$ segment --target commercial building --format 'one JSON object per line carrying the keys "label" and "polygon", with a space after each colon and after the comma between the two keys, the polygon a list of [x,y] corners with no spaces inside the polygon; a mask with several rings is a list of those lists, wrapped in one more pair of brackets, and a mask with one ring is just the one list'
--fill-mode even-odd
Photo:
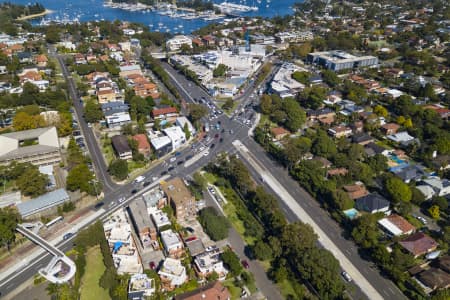
{"label": "commercial building", "polygon": [[171,229],[163,231],[160,234],[162,243],[163,243],[165,254],[170,257],[175,258],[179,258],[183,256],[184,254],[184,247],[182,242],[178,234],[176,233]]}
{"label": "commercial building", "polygon": [[186,125],[188,130],[191,134],[191,136],[194,136],[196,134],[196,130],[194,126],[191,123],[185,116],[181,116],[176,119],[176,125],[183,129]]}
{"label": "commercial building", "polygon": [[291,31],[287,32],[279,32],[275,34],[276,41],[282,43],[296,43],[308,41],[313,39],[314,37],[313,33],[310,31],[297,31],[289,32]]}
{"label": "commercial building", "polygon": [[53,191],[33,199],[17,204],[17,208],[19,212],[23,218],[33,216],[40,216],[37,214],[42,214],[42,212],[49,209],[54,208],[70,200],[70,196],[68,194],[65,189],[60,189]]}
{"label": "commercial building", "polygon": [[132,157],[132,151],[128,143],[127,137],[123,135],[116,135],[111,138],[112,145],[116,153],[120,159],[125,159],[123,160],[131,159]]}
{"label": "commercial building", "polygon": [[187,187],[181,178],[175,178],[167,182],[162,183],[161,186],[164,192],[167,196],[168,200],[170,204],[174,210],[177,220],[190,220],[196,218],[196,211],[195,198]]}
{"label": "commercial building", "polygon": [[294,97],[297,93],[305,88],[305,85],[299,82],[292,78],[293,73],[301,69],[295,65],[291,63],[284,63],[278,71],[274,76],[270,84],[270,88],[271,92],[278,95],[282,98],[290,97]]}
{"label": "commercial building", "polygon": [[167,136],[159,136],[161,137],[157,137],[151,138],[150,142],[155,152],[156,156],[160,157],[172,151],[172,143],[171,139]]}
{"label": "commercial building", "polygon": [[174,126],[163,129],[163,131],[169,138],[171,142],[172,150],[175,150],[181,147],[186,141],[186,137],[184,131],[178,126]]}
{"label": "commercial building", "polygon": [[189,37],[182,35],[177,35],[170,39],[166,42],[166,48],[170,51],[175,51],[180,50],[182,45],[186,45],[191,48],[192,48],[192,39]]}
{"label": "commercial building", "polygon": [[142,198],[139,198],[129,204],[128,209],[129,215],[137,235],[138,235],[143,248],[147,248],[152,246],[152,243],[155,243],[157,240],[157,232],[155,226],[151,220],[144,202]]}
{"label": "commercial building", "polygon": [[[56,127],[47,127],[45,128],[41,128],[15,132],[0,135],[0,164],[8,164],[13,161],[24,162],[29,162],[37,166],[44,165],[58,164],[61,162],[60,149]],[[30,146],[25,146],[30,144]]]}
{"label": "commercial building", "polygon": [[356,69],[364,67],[376,66],[378,63],[378,58],[373,56],[355,56],[343,51],[337,50],[332,50],[334,51],[316,52],[308,54],[307,61],[314,64],[320,65],[328,69],[335,71],[339,71],[349,69]]}

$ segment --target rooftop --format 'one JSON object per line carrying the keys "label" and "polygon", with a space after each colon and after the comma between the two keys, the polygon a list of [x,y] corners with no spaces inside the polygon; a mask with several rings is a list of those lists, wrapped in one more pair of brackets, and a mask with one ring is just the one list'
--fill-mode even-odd
{"label": "rooftop", "polygon": [[25,217],[41,211],[61,204],[70,199],[70,198],[65,189],[60,189],[53,191],[28,201],[17,204],[17,208],[22,217]]}

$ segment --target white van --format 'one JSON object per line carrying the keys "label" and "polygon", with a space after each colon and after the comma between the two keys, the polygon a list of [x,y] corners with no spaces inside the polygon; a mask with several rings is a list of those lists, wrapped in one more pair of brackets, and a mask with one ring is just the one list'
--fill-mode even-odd
{"label": "white van", "polygon": [[143,176],[138,176],[134,181],[134,183],[140,183],[144,181],[145,179],[145,177]]}

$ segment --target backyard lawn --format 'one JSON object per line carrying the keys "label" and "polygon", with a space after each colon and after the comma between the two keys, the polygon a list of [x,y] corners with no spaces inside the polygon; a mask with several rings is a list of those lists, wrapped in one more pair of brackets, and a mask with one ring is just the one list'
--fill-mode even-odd
{"label": "backyard lawn", "polygon": [[81,300],[104,299],[110,299],[108,291],[99,286],[99,280],[106,269],[103,263],[103,258],[99,246],[96,246],[89,249],[86,254],[86,267],[85,272],[82,279],[81,288]]}

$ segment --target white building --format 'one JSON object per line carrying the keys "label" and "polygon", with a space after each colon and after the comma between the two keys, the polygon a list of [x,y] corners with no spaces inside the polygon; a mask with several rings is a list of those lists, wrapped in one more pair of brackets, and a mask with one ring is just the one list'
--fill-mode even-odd
{"label": "white building", "polygon": [[311,31],[295,31],[293,32],[280,32],[275,34],[275,36],[278,42],[284,43],[289,42],[295,43],[307,41],[311,40],[315,37]]}
{"label": "white building", "polygon": [[180,50],[182,45],[186,45],[192,48],[192,39],[186,36],[182,35],[177,35],[170,39],[166,42],[166,48],[170,51],[175,51]]}
{"label": "white building", "polygon": [[162,131],[171,139],[172,150],[175,150],[182,146],[186,141],[186,137],[185,134],[181,128],[177,126],[174,126],[166,128]]}
{"label": "white building", "polygon": [[155,224],[155,225],[158,230],[158,231],[164,226],[172,225],[171,224],[169,217],[168,218],[167,214],[160,210],[155,210],[153,209],[150,213],[152,219]]}
{"label": "white building", "polygon": [[164,286],[168,286],[172,288],[181,285],[186,282],[188,278],[187,276],[185,267],[182,264],[180,260],[170,258],[166,258],[164,262],[162,267],[158,273]]}
{"label": "white building", "polygon": [[220,258],[220,254],[221,252],[219,248],[216,248],[211,251],[205,252],[196,256],[194,260],[195,268],[197,274],[202,277],[205,277],[214,272],[215,272],[219,275],[219,279],[225,279],[226,275],[229,272],[225,268],[221,259]]}
{"label": "white building", "polygon": [[182,242],[178,234],[173,231],[174,230],[169,229],[160,233],[161,239],[162,242],[164,247],[165,252],[168,256],[175,257],[179,257],[183,252],[184,254],[184,247]]}
{"label": "white building", "polygon": [[155,283],[153,278],[149,278],[146,274],[142,274],[133,274],[130,278],[128,289],[128,299],[133,300],[140,300],[145,298],[143,297],[151,297],[155,292]]}
{"label": "white building", "polygon": [[274,76],[270,84],[270,88],[272,92],[278,94],[282,98],[291,97],[295,97],[296,93],[304,89],[305,85],[299,82],[292,78],[293,73],[301,69],[295,65],[291,63],[284,63],[279,70]]}
{"label": "white building", "polygon": [[105,118],[108,128],[119,128],[122,126],[131,122],[131,118],[128,112],[117,112],[108,116],[105,116]]}
{"label": "white building", "polygon": [[176,119],[176,125],[183,129],[184,131],[184,127],[187,126],[188,129],[192,136],[196,134],[196,131],[194,127],[191,123],[186,117],[182,116]]}

